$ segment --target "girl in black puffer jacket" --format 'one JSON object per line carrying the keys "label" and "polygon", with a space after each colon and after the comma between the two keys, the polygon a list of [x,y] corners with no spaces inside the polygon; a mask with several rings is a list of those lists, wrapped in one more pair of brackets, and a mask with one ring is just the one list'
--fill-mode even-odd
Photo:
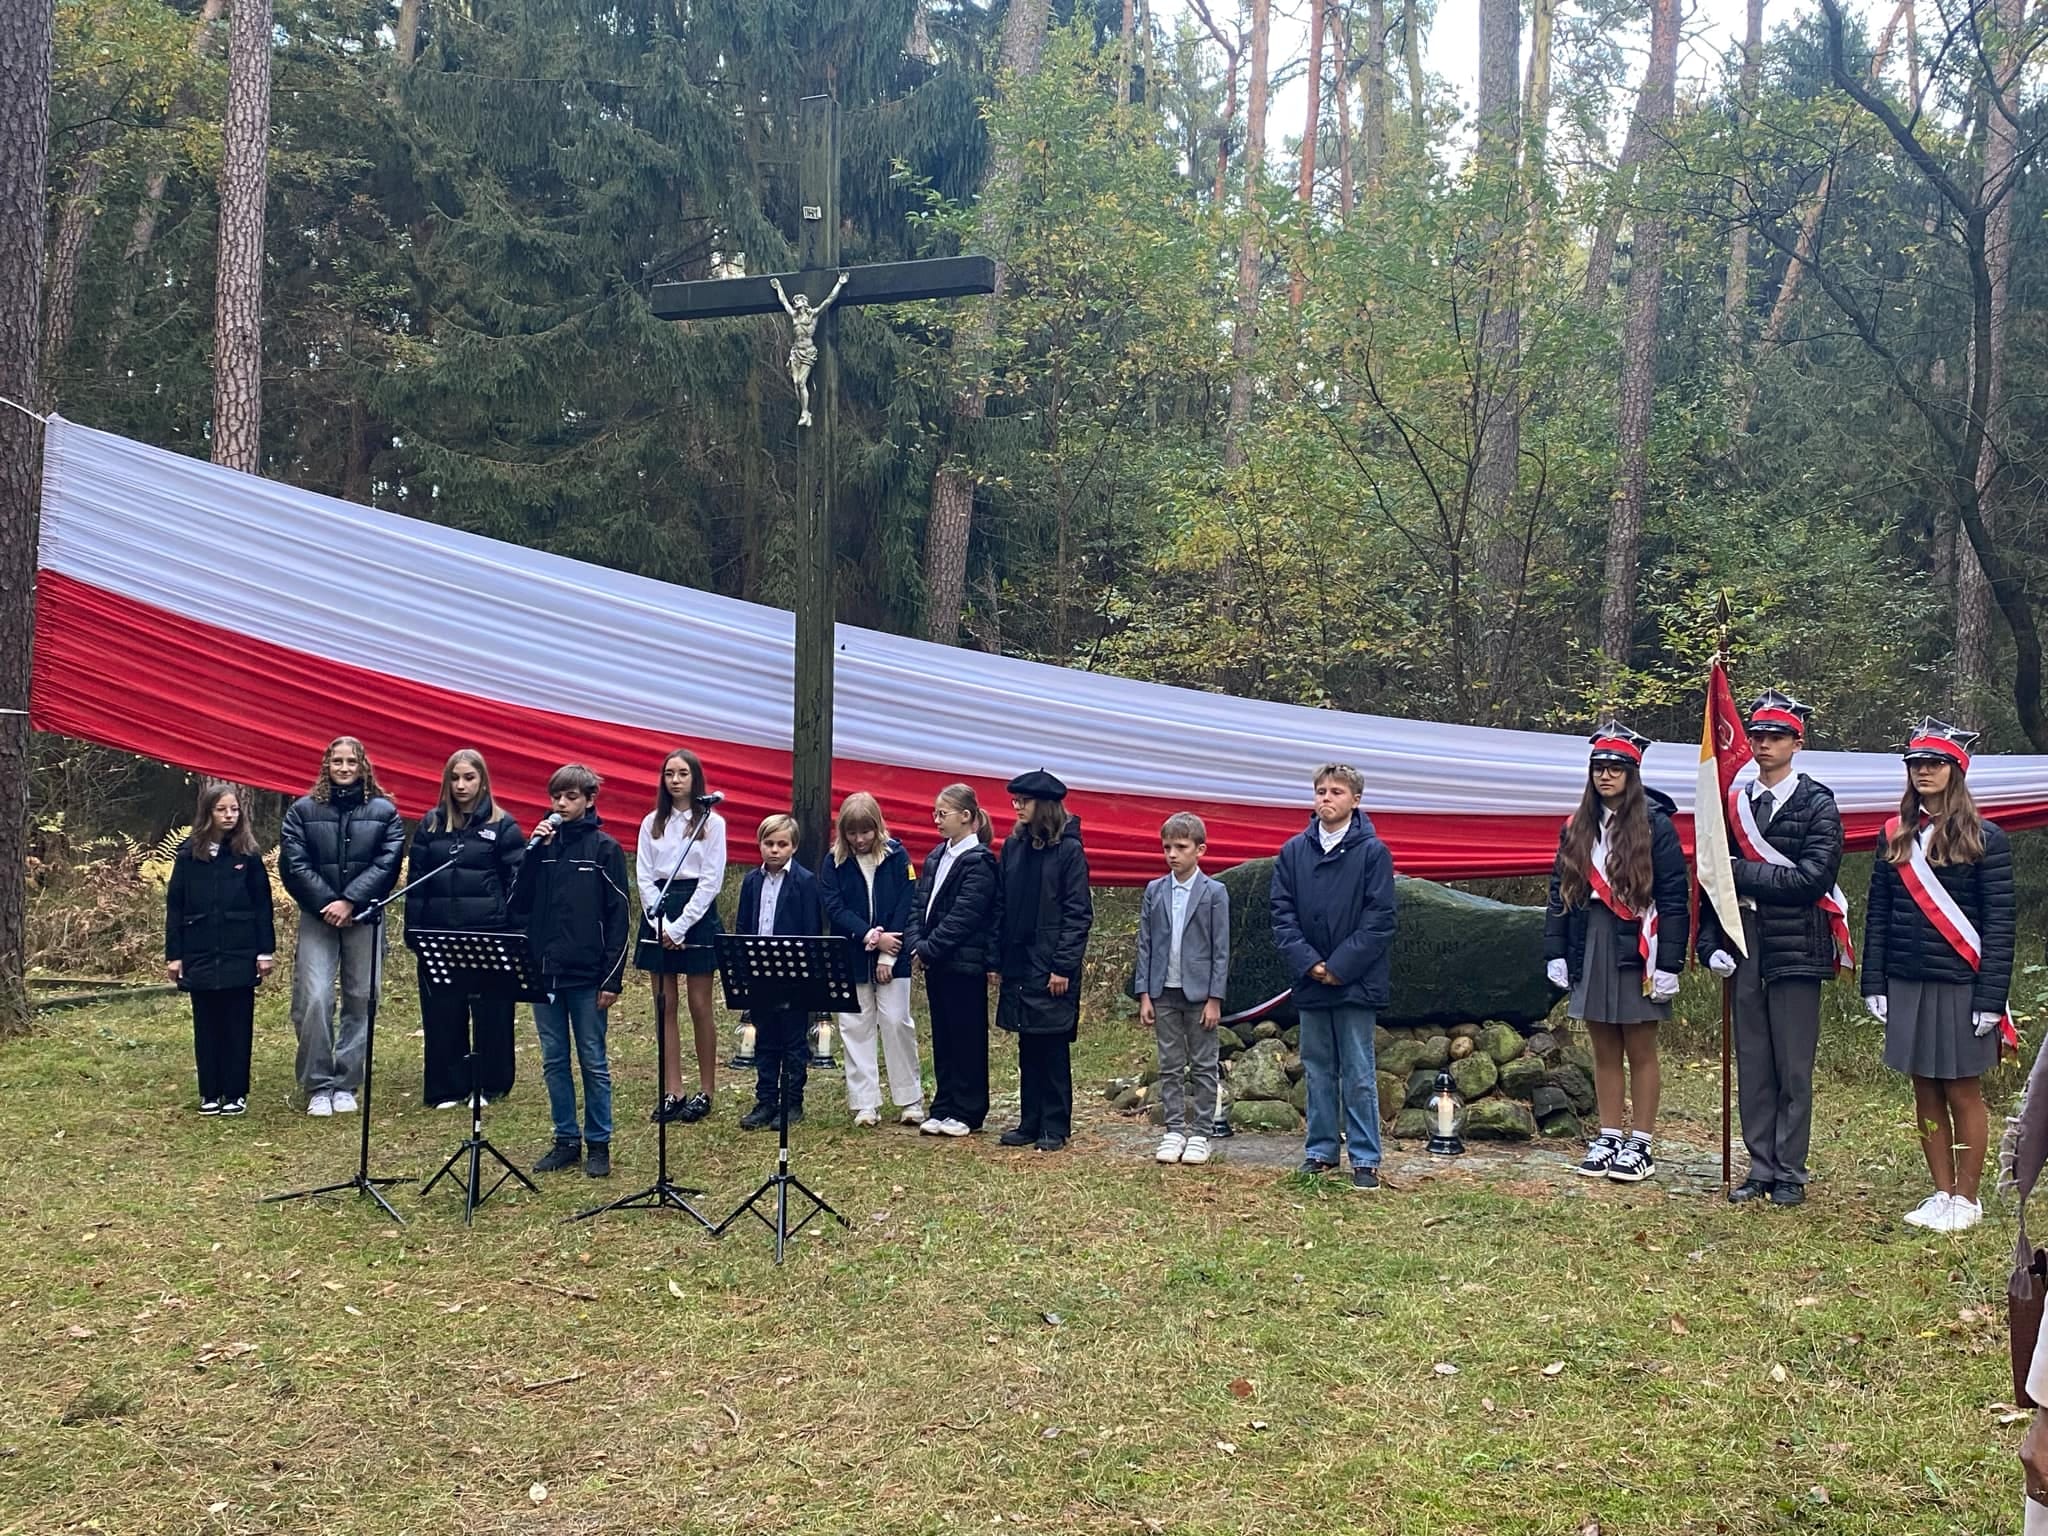
{"label": "girl in black puffer jacket", "polygon": [[193,834],[174,862],[167,895],[165,956],[170,979],[191,995],[195,1050],[202,1114],[243,1115],[249,1090],[255,988],[272,969],[275,940],[270,881],[233,785],[212,782],[202,788],[195,813]]}
{"label": "girl in black puffer jacket", "polygon": [[1936,1190],[1904,1219],[1935,1231],[1962,1231],[1982,1219],[1978,1195],[1988,1130],[1979,1077],[1997,1061],[2001,1022],[2005,1019],[2015,943],[2015,903],[2009,846],[2004,832],[1980,817],[1965,780],[1975,735],[1927,716],[1905,749],[1908,785],[1900,809],[1880,837],[1866,909],[1862,989],[1869,1012],[1885,1025],[1885,1063],[1912,1078],[1923,1150]]}
{"label": "girl in black puffer jacket", "polygon": [[[485,759],[473,749],[460,749],[446,761],[439,804],[423,818],[412,840],[406,879],[419,882],[406,895],[407,931],[504,931],[508,926],[507,905],[525,851],[518,823],[495,808]],[[476,1057],[476,1090],[485,1102],[506,1097],[514,1084],[514,999],[508,986],[473,992],[468,984],[441,987],[432,981],[423,961],[418,970],[424,1041],[424,1104],[451,1109],[467,1102],[471,1089],[467,1057],[473,1049]]]}

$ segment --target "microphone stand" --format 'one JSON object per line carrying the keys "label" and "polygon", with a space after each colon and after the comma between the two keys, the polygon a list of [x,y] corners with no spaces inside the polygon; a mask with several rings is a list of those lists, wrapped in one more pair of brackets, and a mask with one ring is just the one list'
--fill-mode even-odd
{"label": "microphone stand", "polygon": [[365,905],[352,919],[352,924],[375,929],[365,1035],[364,1074],[360,1104],[361,1118],[358,1167],[350,1178],[326,1185],[262,1197],[262,1203],[277,1203],[350,1190],[373,1200],[394,1222],[404,1223],[404,1219],[383,1195],[379,1187],[413,1181],[394,1177],[372,1177],[369,1170],[375,1030],[383,971],[384,936],[381,930],[382,914],[391,903],[408,890],[448,868],[454,859]]}
{"label": "microphone stand", "polygon": [[[678,1185],[668,1177],[668,1117],[660,1112],[665,1093],[666,1065],[665,992],[662,975],[655,974],[652,986],[657,1046],[657,1172],[654,1182],[642,1190],[574,1214],[569,1220],[578,1221],[616,1210],[645,1209],[673,1209],[682,1211],[708,1230],[714,1224],[685,1198],[706,1193],[700,1188]],[[674,866],[658,888],[660,892],[650,926],[659,945],[668,892],[708,822],[712,807],[696,808],[695,822]]]}

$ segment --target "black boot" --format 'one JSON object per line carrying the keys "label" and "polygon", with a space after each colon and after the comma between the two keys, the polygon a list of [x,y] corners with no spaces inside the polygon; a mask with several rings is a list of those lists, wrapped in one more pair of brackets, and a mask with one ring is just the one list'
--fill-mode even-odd
{"label": "black boot", "polygon": [[533,1166],[533,1173],[547,1173],[574,1168],[582,1159],[582,1146],[580,1140],[563,1141],[558,1139],[548,1151],[539,1158]]}
{"label": "black boot", "polygon": [[609,1144],[605,1142],[590,1142],[586,1148],[584,1170],[587,1176],[594,1179],[609,1177],[611,1170]]}
{"label": "black boot", "polygon": [[742,1130],[755,1130],[770,1127],[776,1123],[777,1109],[775,1105],[757,1101],[740,1119],[739,1125]]}

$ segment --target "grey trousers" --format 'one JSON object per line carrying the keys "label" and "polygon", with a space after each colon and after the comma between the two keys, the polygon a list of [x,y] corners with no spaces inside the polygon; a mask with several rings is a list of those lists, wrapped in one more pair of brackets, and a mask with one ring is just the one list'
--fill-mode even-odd
{"label": "grey trousers", "polygon": [[1820,980],[1809,978],[1784,978],[1765,983],[1758,970],[1756,925],[1753,913],[1744,912],[1744,928],[1750,956],[1739,960],[1734,982],[1734,1046],[1739,1083],[1738,1100],[1743,1139],[1750,1158],[1749,1179],[1764,1183],[1806,1184],[1811,1127],[1814,1064],[1820,1026]]}
{"label": "grey trousers", "polygon": [[1202,1027],[1203,1003],[1189,1001],[1181,989],[1167,988],[1153,998],[1158,1055],[1159,1085],[1166,1131],[1207,1137],[1216,1113],[1219,1075],[1218,1031]]}
{"label": "grey trousers", "polygon": [[[376,958],[383,924],[333,928],[315,914],[300,912],[291,999],[291,1014],[297,1038],[296,1079],[307,1096],[339,1090],[356,1091],[363,1081],[370,1004],[377,978]],[[339,1029],[335,1020],[337,980],[340,988]]]}

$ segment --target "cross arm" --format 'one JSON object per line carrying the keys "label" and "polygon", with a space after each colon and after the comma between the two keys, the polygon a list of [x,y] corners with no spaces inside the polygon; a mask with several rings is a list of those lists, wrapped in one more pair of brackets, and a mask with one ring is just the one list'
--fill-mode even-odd
{"label": "cross arm", "polygon": [[[836,302],[840,305],[882,304],[993,293],[995,285],[994,260],[987,256],[971,255],[845,267],[850,279]],[[651,291],[652,310],[658,318],[677,321],[778,313],[782,308],[765,276],[657,284]],[[833,270],[776,274],[787,294],[807,293],[814,304],[824,302],[838,276]]]}

